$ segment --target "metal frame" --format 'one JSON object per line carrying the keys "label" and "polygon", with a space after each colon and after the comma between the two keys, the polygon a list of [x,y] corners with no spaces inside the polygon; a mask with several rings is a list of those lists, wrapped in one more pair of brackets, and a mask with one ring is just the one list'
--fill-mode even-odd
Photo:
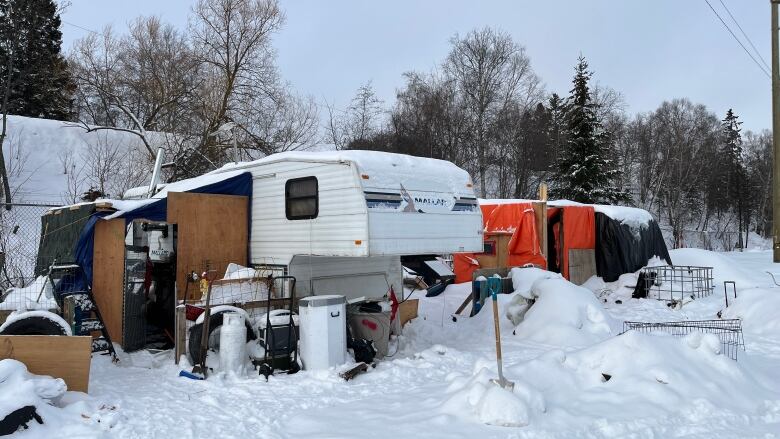
{"label": "metal frame", "polygon": [[682,302],[687,297],[694,299],[701,298],[711,295],[714,289],[713,267],[673,265],[675,266],[664,265],[643,268],[640,273],[644,273],[645,290],[648,298],[673,302]]}
{"label": "metal frame", "polygon": [[630,331],[634,331],[642,333],[664,332],[676,337],[683,337],[695,332],[711,334],[715,334],[719,338],[721,345],[721,353],[736,361],[740,347],[744,352],[745,346],[740,319],[724,319],[722,320],[682,321],[672,322],[646,322],[624,321],[622,334]]}

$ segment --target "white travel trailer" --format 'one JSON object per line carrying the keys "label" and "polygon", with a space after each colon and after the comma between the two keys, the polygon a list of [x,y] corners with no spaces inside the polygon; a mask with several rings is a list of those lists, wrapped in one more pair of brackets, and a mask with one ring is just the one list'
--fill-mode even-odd
{"label": "white travel trailer", "polygon": [[[398,293],[402,288],[401,256],[435,255],[482,250],[482,218],[468,173],[448,161],[371,151],[329,151],[325,152],[288,152],[276,154],[255,161],[230,164],[203,176],[167,185],[159,185],[153,199],[165,198],[168,192],[185,191],[247,172],[253,177],[250,212],[249,259],[252,264],[272,268],[296,276],[298,296],[339,293],[351,297],[380,297],[386,294],[391,284]],[[140,188],[125,193],[125,198],[140,197],[145,190]]]}
{"label": "white travel trailer", "polygon": [[389,284],[401,292],[400,256],[445,254],[455,252],[482,251],[482,218],[468,173],[447,161],[371,151],[336,151],[330,152],[289,152],[272,155],[252,162],[229,165],[213,173],[243,170],[253,173],[253,189],[251,207],[250,258],[252,263],[285,267],[298,278],[300,295],[338,293],[350,296],[376,296],[386,294]]}

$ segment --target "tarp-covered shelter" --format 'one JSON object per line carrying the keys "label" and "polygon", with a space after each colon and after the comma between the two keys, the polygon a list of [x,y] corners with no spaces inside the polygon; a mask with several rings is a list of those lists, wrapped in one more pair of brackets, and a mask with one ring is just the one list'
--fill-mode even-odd
{"label": "tarp-covered shelter", "polygon": [[126,225],[137,219],[142,219],[150,221],[167,221],[167,197],[169,193],[178,192],[245,196],[251,199],[252,189],[252,178],[251,173],[244,171],[236,171],[193,178],[170,184],[151,198],[142,200],[131,200],[127,201],[105,200],[111,202],[112,206],[119,208],[117,212],[96,212],[91,216],[82,229],[74,250],[76,262],[80,265],[88,281],[91,285],[93,270],[94,236],[95,224],[102,219],[110,219],[123,218]]}
{"label": "tarp-covered shelter", "polygon": [[[480,200],[480,207],[483,213],[485,253],[462,253],[454,256],[454,264],[458,282],[470,281],[474,271],[480,268],[499,268],[532,264],[558,272],[571,281],[580,284],[592,275],[596,274],[608,282],[615,281],[623,273],[634,272],[646,265],[651,258],[658,257],[671,264],[671,259],[658,224],[647,211],[632,207],[597,205],[588,205],[561,200],[547,203],[546,225],[541,225],[539,219],[534,217],[534,206],[537,202],[526,200]],[[511,240],[506,247],[510,256],[503,260],[489,259],[496,233],[511,233]],[[547,240],[540,245],[540,237],[545,235]],[[546,228],[546,235],[539,232],[542,227]]]}
{"label": "tarp-covered shelter", "polygon": [[542,249],[542,236],[537,215],[539,203],[536,208],[533,201],[519,201],[514,203],[480,203],[484,227],[483,231],[484,249],[483,253],[459,253],[454,255],[454,265],[456,276],[456,282],[463,282],[470,281],[474,270],[487,267],[491,268],[511,266],[522,266],[530,264],[546,269],[546,262]]}
{"label": "tarp-covered shelter", "polygon": [[[147,339],[147,323],[172,334],[174,297],[183,298],[187,287],[186,276],[190,271],[205,269],[204,262],[217,273],[223,273],[229,263],[247,265],[250,217],[249,201],[252,195],[252,173],[242,170],[210,174],[166,185],[151,198],[132,200],[103,200],[56,209],[43,217],[43,230],[39,252],[43,254],[57,254],[57,264],[76,263],[81,267],[80,276],[75,282],[90,285],[112,340],[129,351],[143,347]],[[146,244],[136,244],[137,233],[151,233],[163,229],[172,239],[172,257],[162,262],[151,261],[151,240]],[[156,321],[149,314],[149,300],[156,301]],[[200,288],[190,288],[186,296],[195,299],[199,298]],[[149,294],[151,282],[156,282],[155,296]],[[38,268],[45,272],[45,265]]]}

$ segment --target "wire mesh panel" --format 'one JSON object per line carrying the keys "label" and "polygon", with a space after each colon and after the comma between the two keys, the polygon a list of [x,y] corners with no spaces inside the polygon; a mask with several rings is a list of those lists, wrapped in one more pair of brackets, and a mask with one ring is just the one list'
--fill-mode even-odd
{"label": "wire mesh panel", "polygon": [[720,320],[681,321],[675,322],[640,322],[628,321],[624,322],[623,333],[630,331],[634,331],[643,333],[662,332],[678,337],[683,337],[693,333],[697,333],[713,334],[717,336],[721,344],[721,353],[736,361],[740,349],[745,350],[745,346],[740,319],[725,319]]}
{"label": "wire mesh panel", "polygon": [[675,265],[677,266],[663,266],[645,267],[640,272],[637,288],[638,296],[681,303],[685,298],[700,298],[708,296],[714,292],[713,267],[687,266]]}
{"label": "wire mesh panel", "polygon": [[[0,292],[13,287],[19,288],[27,286],[35,279],[35,271],[41,234],[41,217],[55,204],[40,204],[18,203],[10,204],[0,203]],[[52,261],[47,261],[43,266],[48,267]],[[57,261],[61,263],[66,261]]]}

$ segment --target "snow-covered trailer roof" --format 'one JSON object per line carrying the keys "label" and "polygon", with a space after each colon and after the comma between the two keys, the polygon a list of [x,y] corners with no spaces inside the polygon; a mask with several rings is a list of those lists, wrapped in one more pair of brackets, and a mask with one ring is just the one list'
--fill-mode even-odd
{"label": "snow-covered trailer roof", "polygon": [[[288,152],[276,154],[255,161],[227,165],[211,174],[244,170],[253,174],[252,224],[250,250],[252,262],[286,265],[296,253],[326,256],[370,256],[436,254],[478,250],[482,248],[481,218],[469,173],[447,161],[374,151],[326,151],[322,152]],[[286,191],[289,180],[316,178],[318,211],[315,218],[291,219],[286,215]]]}

